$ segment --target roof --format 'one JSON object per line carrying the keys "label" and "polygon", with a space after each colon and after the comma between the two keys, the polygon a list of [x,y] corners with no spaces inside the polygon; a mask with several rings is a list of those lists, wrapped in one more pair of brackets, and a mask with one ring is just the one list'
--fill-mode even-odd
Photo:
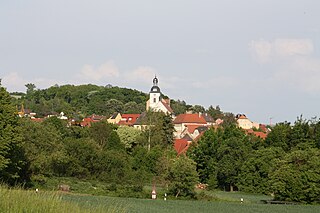
{"label": "roof", "polygon": [[191,138],[189,134],[187,134],[181,139],[184,139],[188,141],[188,142],[192,142],[193,139]]}
{"label": "roof", "polygon": [[115,119],[119,113],[117,112],[115,112],[115,114],[114,112],[110,118],[111,119]]}
{"label": "roof", "polygon": [[253,134],[258,137],[262,139],[266,139],[267,135],[267,133],[254,131]]}
{"label": "roof", "polygon": [[179,115],[175,118],[175,119],[173,123],[175,124],[188,123],[206,124],[207,124],[206,120],[204,118],[201,114],[181,114]]}
{"label": "roof", "polygon": [[247,129],[249,130],[246,130],[246,133],[254,135],[257,137],[261,138],[262,139],[266,139],[267,135],[267,133],[263,132],[255,131],[251,129]]}
{"label": "roof", "polygon": [[140,116],[140,114],[122,114],[121,118],[122,116],[122,118],[119,122],[118,124],[121,125],[133,125]]}
{"label": "roof", "polygon": [[209,113],[205,113],[203,114],[202,114],[207,123],[213,123],[214,121],[214,120],[211,115],[207,114]]}
{"label": "roof", "polygon": [[236,117],[236,119],[248,119],[245,114],[237,114]]}
{"label": "roof", "polygon": [[193,134],[195,130],[199,127],[201,126],[199,125],[185,125],[187,128],[189,133]]}
{"label": "roof", "polygon": [[180,154],[186,153],[187,149],[189,148],[189,144],[190,144],[187,140],[183,139],[175,139],[174,142],[174,147],[177,152],[177,155],[182,155]]}
{"label": "roof", "polygon": [[204,132],[208,130],[208,127],[206,126],[199,126],[197,129],[199,132],[200,133]]}
{"label": "roof", "polygon": [[165,107],[170,113],[174,113],[173,112],[172,108],[171,108],[166,100],[162,99],[161,101],[162,103]]}
{"label": "roof", "polygon": [[146,118],[147,114],[145,110],[141,115],[140,113],[140,115],[133,124],[134,125],[139,125],[143,124],[143,122]]}

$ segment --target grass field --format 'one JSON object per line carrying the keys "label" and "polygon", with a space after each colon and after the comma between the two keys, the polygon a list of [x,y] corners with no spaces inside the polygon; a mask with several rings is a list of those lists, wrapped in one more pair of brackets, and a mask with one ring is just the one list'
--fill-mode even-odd
{"label": "grass field", "polygon": [[[117,198],[102,196],[78,195],[67,194],[63,196],[63,200],[77,203],[84,207],[88,205],[94,206],[99,205],[107,209],[111,206],[115,205],[116,209],[127,212],[139,213],[150,212],[191,212],[218,212],[225,213],[229,212],[234,213],[263,213],[267,212],[278,213],[313,213],[320,212],[320,206],[314,205],[285,205],[263,204],[259,201],[262,199],[270,199],[270,197],[262,195],[256,195],[241,193],[213,192],[218,199],[226,200],[224,201],[202,201],[170,200],[164,201],[162,198],[157,200],[125,198]],[[244,198],[244,203],[240,204],[240,198]]]}
{"label": "grass field", "polygon": [[[214,201],[179,200],[175,200],[169,197],[167,201],[163,201],[163,196],[159,196],[157,200],[145,199],[125,198],[102,196],[97,196],[82,194],[64,193],[60,193],[52,191],[41,191],[37,193],[33,190],[11,189],[0,185],[0,212],[18,213],[21,212],[25,213],[30,212],[66,213],[89,212],[95,213],[104,212],[127,212],[140,213],[149,212],[153,213],[162,212],[181,212],[186,213],[190,212],[195,213],[201,212],[242,213],[262,213],[266,212],[279,213],[313,213],[320,212],[320,205],[288,205],[262,204],[261,200],[271,200],[270,196],[243,193],[239,192],[231,192],[214,191],[216,192],[205,191],[206,194],[214,198]],[[244,202],[240,203],[240,198],[244,198]]]}

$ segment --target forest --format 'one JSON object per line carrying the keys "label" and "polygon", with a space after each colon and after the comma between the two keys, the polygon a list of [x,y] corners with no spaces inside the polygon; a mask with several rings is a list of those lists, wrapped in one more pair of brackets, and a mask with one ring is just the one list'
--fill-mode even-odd
{"label": "forest", "polygon": [[[23,104],[27,108],[36,112],[40,116],[62,111],[71,117],[76,115],[79,119],[92,113],[108,115],[114,112],[141,113],[148,95],[135,90],[115,87],[104,87],[92,85],[72,86],[73,85],[55,86],[42,90],[37,90],[34,85],[28,83],[26,94],[10,94],[0,84],[0,180],[12,186],[18,184],[27,187],[44,184],[50,179],[58,177],[69,177],[87,180],[97,180],[107,184],[106,191],[117,192],[120,197],[124,189],[126,196],[139,197],[143,191],[143,186],[157,183],[167,187],[169,196],[196,199],[195,186],[198,183],[208,184],[208,190],[219,190],[272,194],[275,200],[309,203],[320,203],[320,121],[316,119],[307,120],[300,116],[293,125],[287,122],[279,123],[272,127],[265,141],[247,133],[235,125],[233,113],[224,113],[218,108],[187,105],[184,101],[171,101],[176,114],[182,113],[186,110],[207,111],[216,119],[222,118],[228,121],[217,128],[210,128],[198,141],[193,142],[186,155],[178,156],[173,148],[173,124],[170,116],[157,112],[147,112],[146,122],[152,120],[147,129],[142,131],[129,127],[123,127],[110,124],[104,121],[95,123],[90,127],[71,126],[65,121],[53,116],[41,122],[35,122],[27,118],[20,118],[17,114],[19,106]],[[13,95],[22,96],[18,99],[11,96]]]}

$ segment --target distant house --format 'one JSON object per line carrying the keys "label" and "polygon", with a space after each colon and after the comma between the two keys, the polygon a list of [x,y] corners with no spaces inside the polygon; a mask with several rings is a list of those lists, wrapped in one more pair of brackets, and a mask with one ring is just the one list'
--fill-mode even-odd
{"label": "distant house", "polygon": [[115,113],[109,118],[107,120],[108,123],[117,124],[121,121],[122,117],[120,113],[117,112]]}
{"label": "distant house", "polygon": [[144,130],[148,128],[149,125],[147,121],[146,123],[147,117],[147,112],[143,112],[136,120],[133,125],[133,127],[140,130]]}
{"label": "distant house", "polygon": [[176,117],[173,122],[174,123],[175,133],[175,138],[181,138],[188,133],[193,139],[193,135],[195,130],[196,129],[203,126],[208,126],[208,124],[204,117],[200,113],[198,114],[181,114]]}
{"label": "distant house", "polygon": [[106,119],[106,117],[105,116],[101,116],[93,114],[94,115],[92,115],[89,117],[85,118],[80,122],[80,126],[85,127],[90,127],[92,123],[99,122]]}
{"label": "distant house", "polygon": [[136,122],[136,121],[140,116],[142,114],[122,114],[121,116],[121,120],[117,123],[120,125],[133,126]]}
{"label": "distant house", "polygon": [[239,127],[246,130],[254,128],[253,127],[253,122],[249,120],[246,116],[247,115],[242,114],[238,114],[237,116],[236,114],[236,120]]}
{"label": "distant house", "polygon": [[255,135],[255,136],[260,138],[264,140],[264,138],[265,140],[268,134],[268,132],[254,131],[253,129],[249,129],[247,130],[246,131],[247,134]]}
{"label": "distant house", "polygon": [[180,136],[177,137],[180,138],[185,138],[187,135],[190,139],[187,141],[192,141],[198,137],[201,133],[206,131],[208,130],[208,126],[198,125],[185,125],[185,129],[181,132]]}

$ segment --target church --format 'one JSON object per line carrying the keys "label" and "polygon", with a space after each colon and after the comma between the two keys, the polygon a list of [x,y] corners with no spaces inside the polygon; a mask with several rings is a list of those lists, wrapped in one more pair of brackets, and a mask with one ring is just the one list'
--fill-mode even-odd
{"label": "church", "polygon": [[158,78],[155,76],[153,80],[153,85],[149,93],[149,99],[146,103],[146,110],[148,111],[150,110],[158,112],[165,112],[163,113],[168,114],[172,115],[173,113],[173,111],[171,107],[170,106],[170,99],[164,99],[161,97],[161,93],[160,89],[158,85]]}

